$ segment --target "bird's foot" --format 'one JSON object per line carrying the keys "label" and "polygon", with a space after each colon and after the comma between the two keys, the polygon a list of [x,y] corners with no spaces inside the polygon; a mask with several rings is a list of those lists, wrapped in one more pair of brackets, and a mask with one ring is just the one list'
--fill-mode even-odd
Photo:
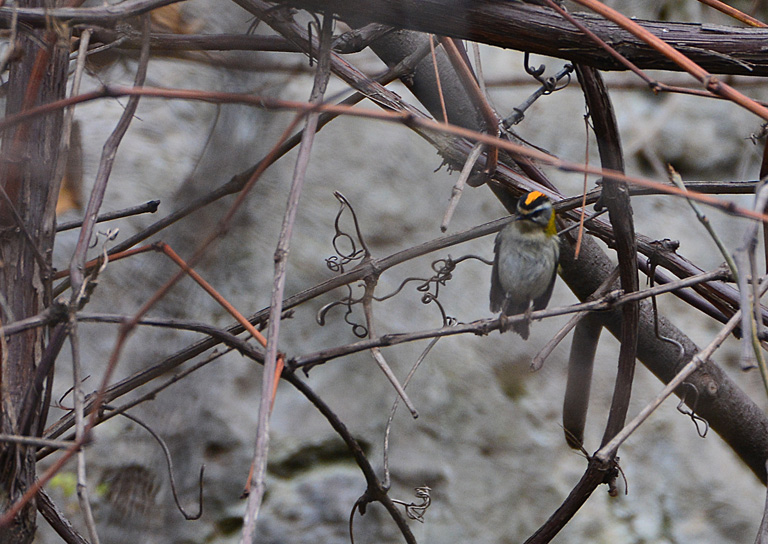
{"label": "bird's foot", "polygon": [[499,317],[499,329],[500,333],[507,332],[513,326],[509,319],[507,315],[502,312]]}

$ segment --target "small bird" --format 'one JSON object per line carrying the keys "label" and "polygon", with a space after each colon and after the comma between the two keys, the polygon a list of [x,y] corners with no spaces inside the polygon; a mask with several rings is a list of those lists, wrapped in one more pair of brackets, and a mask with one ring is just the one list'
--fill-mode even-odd
{"label": "small bird", "polygon": [[[553,291],[559,256],[559,240],[556,234],[555,216],[552,204],[543,193],[533,190],[519,199],[514,220],[503,227],[496,237],[494,249],[495,257],[492,269],[490,296],[490,308],[493,313],[500,311],[501,332],[512,329],[524,339],[529,337],[531,302],[535,311],[546,307]],[[524,321],[507,324],[507,317],[523,313],[527,314]]]}

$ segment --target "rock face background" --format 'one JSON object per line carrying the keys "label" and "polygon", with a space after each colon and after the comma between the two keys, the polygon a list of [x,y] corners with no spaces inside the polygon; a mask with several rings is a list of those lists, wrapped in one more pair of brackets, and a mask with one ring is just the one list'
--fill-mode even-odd
{"label": "rock face background", "polygon": [[[530,359],[564,322],[566,318],[534,323],[528,343],[511,334],[443,338],[427,356],[407,389],[421,414],[415,421],[400,406],[391,432],[392,497],[411,502],[415,486],[430,485],[433,501],[423,524],[411,522],[419,542],[502,544],[522,541],[547,519],[582,475],[586,461],[566,446],[560,424],[569,340],[564,341],[538,373],[529,372]],[[261,369],[231,352],[197,371],[132,411],[165,439],[170,447],[183,505],[194,513],[198,468],[205,463],[205,512],[199,521],[185,521],[175,508],[161,450],[144,429],[120,417],[98,428],[88,452],[88,468],[102,543],[236,542],[244,509],[241,494],[253,453]],[[703,439],[670,399],[622,448],[620,456],[629,491],[612,499],[601,487],[555,542],[742,543],[755,539],[766,491],[713,432]],[[433,149],[403,126],[341,118],[323,130],[317,138],[292,245],[286,293],[291,295],[332,276],[323,259],[331,255],[338,190],[355,206],[365,239],[377,258],[440,236],[440,221],[457,175],[446,171]],[[263,157],[290,119],[290,114],[181,101],[143,100],[116,161],[104,208],[110,211],[159,197],[162,216],[223,183]],[[365,481],[330,426],[300,394],[284,383],[279,389],[272,422],[268,490],[259,524],[258,543],[348,543],[347,522],[354,501],[365,491]],[[613,92],[630,172],[655,175],[654,166],[672,162],[686,179],[755,179],[760,152],[748,139],[760,121],[733,105],[682,96],[652,96],[645,90]],[[267,170],[227,234],[207,254],[197,270],[248,316],[268,305],[274,252],[296,153]],[[307,70],[299,55],[211,54],[213,62],[152,60],[148,85],[253,93],[306,100],[312,77],[259,69],[264,61]],[[306,381],[327,401],[365,447],[380,472],[384,431],[395,393],[366,352],[315,367]],[[576,83],[536,104],[518,129],[523,137],[565,158],[582,162],[585,137],[582,96]],[[108,265],[87,312],[131,313],[176,270],[160,254],[148,254]],[[637,230],[651,237],[680,239],[681,252],[708,270],[722,260],[683,200],[643,196],[633,200]],[[347,293],[341,289],[302,306],[282,325],[282,348],[290,357],[357,340],[339,308],[332,311],[324,328],[314,318],[319,308]],[[458,267],[438,298],[448,314],[463,322],[488,316],[489,266],[470,260]],[[78,108],[83,154],[83,195],[88,195],[103,143],[122,110],[122,102],[104,100]],[[377,333],[437,328],[442,320],[435,305],[423,305],[412,282],[395,298],[375,306]],[[194,334],[144,328],[133,335],[120,361],[117,379],[139,372],[200,337]],[[598,354],[586,439],[589,452],[598,446],[611,396],[618,343],[605,333]],[[228,325],[232,320],[187,278],[153,309],[151,315]],[[430,277],[432,260],[473,254],[491,259],[493,239],[488,237],[396,267],[381,276],[377,294],[391,293],[407,276]],[[231,197],[184,220],[159,236],[187,258],[233,202]],[[114,325],[80,325],[87,392],[96,387],[117,335]],[[186,20],[203,26],[202,32],[245,32],[251,17],[226,2],[218,2],[213,18],[210,2],[189,2],[183,8]],[[503,216],[505,211],[486,188],[466,189],[450,228],[451,233]],[[669,297],[659,300],[663,312],[700,344],[706,343],[720,327]],[[392,521],[375,505],[355,521],[356,542],[401,542]],[[740,373],[737,344],[731,340],[715,357],[762,406],[766,402],[757,373]],[[523,77],[521,58],[515,53],[485,48],[486,78]],[[135,58],[101,64],[83,89],[132,80]],[[386,348],[385,355],[402,380],[427,345],[423,343]],[[660,391],[661,384],[639,365],[630,416]],[[58,505],[79,526],[78,506],[63,474],[48,488]],[[745,222],[710,211],[709,216],[730,247],[739,246]],[[490,90],[500,112],[510,111],[534,89],[531,85]],[[57,238],[56,266],[65,269],[78,233],[72,231]],[[155,221],[155,216],[118,222],[121,240]],[[565,194],[580,193],[580,177],[550,172]],[[58,366],[56,399],[71,387],[69,364],[64,359]],[[559,306],[577,301],[561,282],[550,304]],[[40,543],[59,542],[41,520]],[[249,68],[232,71],[222,59],[235,59]],[[375,59],[362,53],[355,61],[376,67]],[[61,221],[81,216],[78,209],[63,213]],[[553,73],[562,63],[541,59]],[[609,82],[631,81],[628,77],[613,74]],[[356,308],[352,317],[362,324],[362,311]]]}

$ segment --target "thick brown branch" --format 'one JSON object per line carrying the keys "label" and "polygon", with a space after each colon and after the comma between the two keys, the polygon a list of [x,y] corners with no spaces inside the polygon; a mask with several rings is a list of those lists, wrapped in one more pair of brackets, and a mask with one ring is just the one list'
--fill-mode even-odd
{"label": "thick brown branch", "polygon": [[[502,0],[282,0],[283,4],[317,10],[330,10],[353,22],[377,22],[404,28],[475,41],[501,47],[531,52],[582,63],[603,70],[623,70],[627,69],[568,22],[547,8]],[[768,75],[768,60],[763,52],[768,30],[692,23],[660,22],[635,20],[644,28],[672,45],[706,70],[715,74]],[[615,24],[590,14],[574,13],[574,17],[641,69],[657,69],[679,71],[679,67]]]}

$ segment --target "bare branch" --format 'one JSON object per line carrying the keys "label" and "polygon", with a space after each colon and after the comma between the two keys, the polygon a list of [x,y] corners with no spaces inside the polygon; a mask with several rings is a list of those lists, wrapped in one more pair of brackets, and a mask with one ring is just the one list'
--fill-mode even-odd
{"label": "bare branch", "polygon": [[28,23],[45,24],[54,18],[62,22],[67,22],[71,25],[80,23],[103,24],[114,23],[128,17],[141,15],[160,7],[183,1],[184,0],[128,0],[119,4],[113,5],[104,5],[84,8],[80,7],[68,8],[19,8],[14,6],[8,7],[0,7],[0,20],[9,21],[16,10],[19,21]]}
{"label": "bare branch", "polygon": [[[306,172],[319,118],[319,111],[308,114],[299,150],[281,231],[274,257],[274,278],[271,298],[266,351],[259,409],[257,433],[253,463],[253,478],[248,498],[240,542],[246,544],[254,540],[255,526],[265,489],[266,468],[269,442],[269,422],[279,377],[283,367],[283,357],[278,354],[278,342],[288,254],[295,220]],[[330,75],[330,61],[333,18],[327,15],[323,20],[318,65],[310,100],[314,105],[322,102]]]}
{"label": "bare branch", "polygon": [[[442,35],[579,62],[601,70],[625,70],[624,66],[554,11],[527,3],[502,0],[477,0],[461,3],[459,10],[454,0],[281,0],[281,4],[321,11],[331,11],[346,19],[372,21],[432,34]],[[636,23],[653,35],[672,43],[692,60],[711,73],[768,76],[768,62],[761,50],[768,33],[767,29],[734,27],[696,23],[659,22],[635,19]],[[641,69],[680,70],[679,66],[616,24],[590,14],[574,13],[574,17],[608,44],[621,44],[621,53]]]}

